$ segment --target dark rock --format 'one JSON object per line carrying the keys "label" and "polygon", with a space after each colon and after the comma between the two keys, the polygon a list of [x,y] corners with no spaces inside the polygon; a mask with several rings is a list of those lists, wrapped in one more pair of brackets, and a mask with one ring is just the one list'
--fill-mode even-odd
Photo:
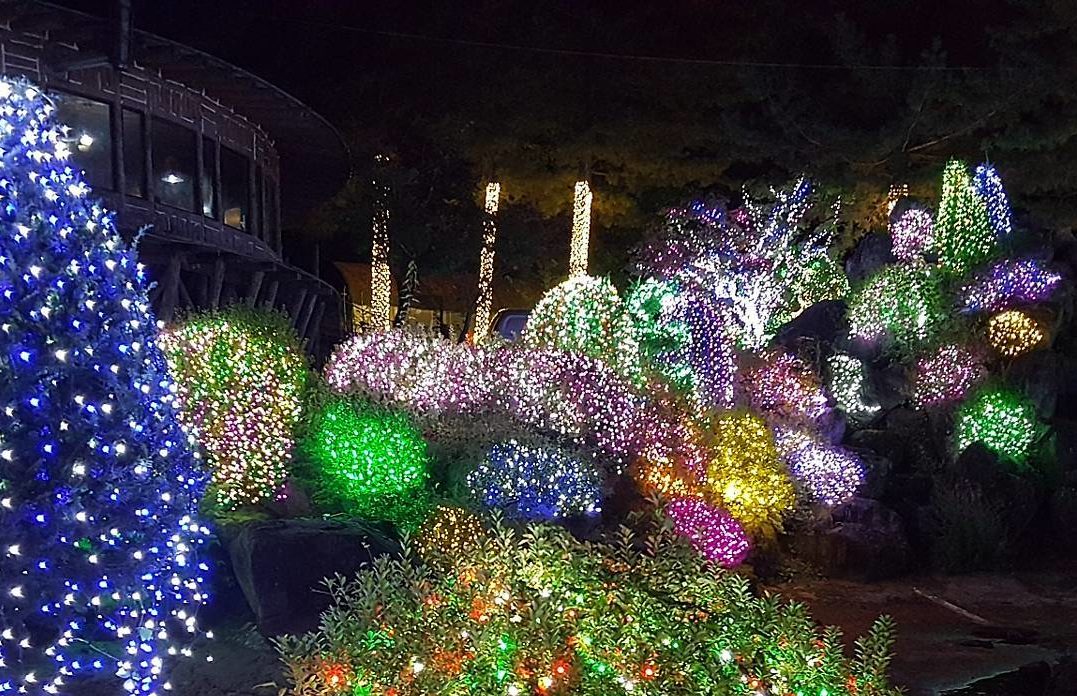
{"label": "dark rock", "polygon": [[1064,361],[1055,353],[1045,350],[1041,350],[1023,357],[1014,364],[1009,375],[1013,382],[1022,386],[1022,391],[1035,405],[1039,414],[1045,418],[1050,418],[1054,413],[1060,389],[1065,386]]}
{"label": "dark rock", "polygon": [[1054,668],[1046,696],[1072,696],[1077,689],[1077,658],[1071,655],[1062,658]]}
{"label": "dark rock", "polygon": [[291,518],[303,517],[311,515],[313,510],[310,497],[295,479],[289,478],[285,483],[280,492],[267,506],[271,512],[280,517]]}
{"label": "dark rock", "polygon": [[399,547],[385,528],[320,520],[282,520],[238,524],[222,529],[221,537],[228,550],[236,577],[253,612],[259,629],[267,635],[304,632],[316,627],[320,615],[328,606],[329,598],[322,590],[322,580],[337,574],[350,576],[379,555],[399,553]]}
{"label": "dark rock", "polygon": [[776,342],[794,351],[802,339],[810,338],[832,345],[847,332],[847,326],[845,321],[846,307],[844,300],[830,300],[816,303],[788,322],[779,329]]}
{"label": "dark rock", "polygon": [[869,277],[886,265],[897,261],[892,252],[891,240],[887,232],[874,232],[863,237],[846,260],[845,269],[850,281],[855,283]]}
{"label": "dark rock", "polygon": [[1077,529],[1077,487],[1064,486],[1054,491],[1051,495],[1049,501],[1049,516],[1054,539],[1062,550],[1072,553],[1077,551],[1077,539],[1072,531]]}
{"label": "dark rock", "polygon": [[892,577],[906,571],[909,561],[909,546],[902,521],[896,512],[876,501],[864,498],[854,498],[833,509],[829,525],[798,536],[793,540],[799,555],[817,566],[823,574],[832,577],[874,580]]}
{"label": "dark rock", "polygon": [[893,468],[891,461],[886,457],[870,452],[857,452],[865,466],[865,477],[864,482],[859,491],[859,495],[866,498],[879,499],[884,493]]}

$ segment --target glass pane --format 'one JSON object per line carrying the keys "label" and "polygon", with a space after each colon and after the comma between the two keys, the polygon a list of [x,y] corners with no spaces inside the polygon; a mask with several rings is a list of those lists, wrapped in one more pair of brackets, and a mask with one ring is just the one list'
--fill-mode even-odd
{"label": "glass pane", "polygon": [[123,164],[125,176],[126,194],[134,196],[144,197],[146,189],[145,170],[144,116],[140,112],[124,109],[122,113],[123,143]]}
{"label": "glass pane", "polygon": [[205,217],[217,218],[216,194],[217,190],[216,179],[216,143],[209,139],[204,138],[202,142],[203,150],[203,167],[201,177],[202,212]]}
{"label": "glass pane", "polygon": [[252,215],[252,219],[254,223],[253,231],[258,232],[263,232],[265,228],[263,205],[263,193],[264,187],[263,174],[263,170],[261,166],[257,166],[255,172],[255,183],[254,210]]}
{"label": "glass pane", "polygon": [[267,178],[265,182],[267,188],[266,193],[266,209],[264,217],[266,221],[266,227],[265,238],[273,244],[276,244],[277,234],[279,227],[279,221],[277,218],[277,184],[272,178]]}
{"label": "glass pane", "polygon": [[195,190],[194,185],[197,161],[195,148],[197,144],[195,132],[176,124],[155,118],[152,121],[152,132],[151,136],[155,198],[160,202],[190,211],[195,210]]}
{"label": "glass pane", "polygon": [[221,179],[223,219],[226,225],[243,230],[247,229],[249,198],[248,160],[241,155],[227,148],[221,147]]}
{"label": "glass pane", "polygon": [[73,162],[84,171],[88,182],[95,187],[107,189],[114,189],[110,116],[110,108],[108,104],[77,96],[61,94],[58,99],[57,108],[58,120],[70,128],[68,135]]}

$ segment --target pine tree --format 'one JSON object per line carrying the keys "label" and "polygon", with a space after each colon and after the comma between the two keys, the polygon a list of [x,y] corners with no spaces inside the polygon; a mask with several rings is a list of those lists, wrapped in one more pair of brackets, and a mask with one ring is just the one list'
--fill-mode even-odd
{"label": "pine tree", "polygon": [[935,226],[935,242],[939,257],[939,264],[948,272],[957,275],[964,274],[978,264],[990,258],[997,248],[997,238],[989,220],[987,207],[984,200],[973,185],[966,164],[958,160],[950,160],[944,169],[941,196]]}
{"label": "pine tree", "polygon": [[92,199],[82,175],[68,164],[67,130],[53,121],[53,104],[29,83],[0,81],[0,413],[0,661],[0,692],[65,694],[70,681],[96,673],[114,672],[128,692],[152,695],[164,686],[165,653],[190,652],[180,641],[196,632],[195,610],[206,598],[202,585],[207,566],[196,559],[209,531],[193,517],[205,481],[173,410],[173,386],[155,340],[157,330],[147,297],[148,282],[132,250],[119,237],[109,214]]}

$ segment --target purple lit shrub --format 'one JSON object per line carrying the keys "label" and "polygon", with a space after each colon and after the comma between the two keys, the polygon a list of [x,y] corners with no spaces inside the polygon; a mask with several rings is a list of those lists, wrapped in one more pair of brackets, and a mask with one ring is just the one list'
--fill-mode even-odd
{"label": "purple lit shrub", "polygon": [[698,498],[678,498],[669,503],[665,509],[677,533],[687,538],[693,547],[708,560],[727,568],[734,567],[743,562],[750,550],[750,541],[742,526],[729,514]]}

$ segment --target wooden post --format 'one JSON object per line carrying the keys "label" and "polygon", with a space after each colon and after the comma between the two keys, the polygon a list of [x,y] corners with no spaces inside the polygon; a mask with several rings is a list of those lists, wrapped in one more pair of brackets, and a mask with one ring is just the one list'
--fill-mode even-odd
{"label": "wooden post", "polygon": [[302,317],[297,327],[297,332],[301,338],[305,337],[306,333],[311,317],[316,305],[320,304],[317,294],[311,294],[309,301],[306,305],[302,314]]}
{"label": "wooden post", "polygon": [[170,259],[162,285],[161,299],[157,314],[159,319],[167,323],[173,319],[179,293],[180,273],[183,261],[183,255],[177,252]]}
{"label": "wooden post", "polygon": [[293,328],[298,327],[301,312],[303,308],[308,292],[307,288],[301,288],[289,306],[288,313],[292,320]]}
{"label": "wooden post", "polygon": [[224,279],[225,267],[225,263],[222,257],[218,256],[215,260],[208,296],[208,306],[212,309],[216,309],[220,306],[220,302]]}
{"label": "wooden post", "polygon": [[248,290],[246,301],[246,305],[253,307],[256,303],[260,290],[263,281],[265,276],[265,272],[260,270],[253,273]]}
{"label": "wooden post", "polygon": [[262,304],[267,309],[274,309],[279,286],[279,280],[273,278],[270,282],[263,298]]}

